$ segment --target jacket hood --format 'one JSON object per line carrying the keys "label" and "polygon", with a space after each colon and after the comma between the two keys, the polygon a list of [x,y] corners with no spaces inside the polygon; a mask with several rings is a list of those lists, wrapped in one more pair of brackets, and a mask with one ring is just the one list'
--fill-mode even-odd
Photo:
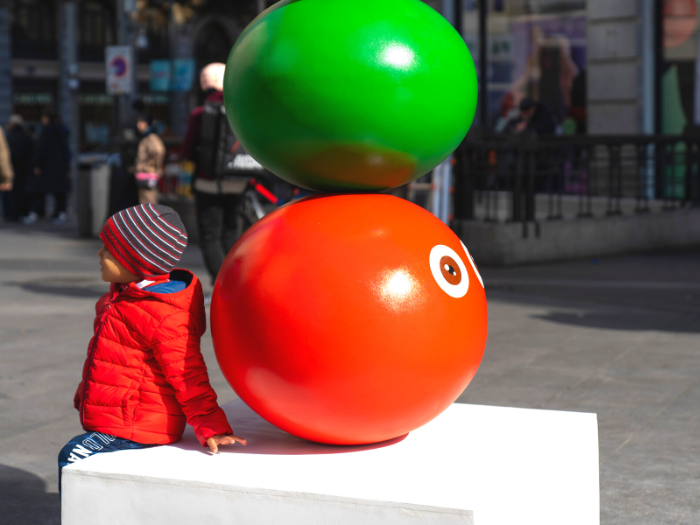
{"label": "jacket hood", "polygon": [[144,299],[150,299],[169,304],[181,310],[189,312],[199,323],[203,334],[206,328],[206,315],[204,310],[203,293],[200,280],[189,270],[181,269],[174,269],[170,274],[170,281],[181,281],[187,284],[186,288],[179,292],[164,294],[151,292],[138,287],[136,282],[129,283],[120,291],[119,284],[111,283],[110,290],[114,293],[127,296]]}

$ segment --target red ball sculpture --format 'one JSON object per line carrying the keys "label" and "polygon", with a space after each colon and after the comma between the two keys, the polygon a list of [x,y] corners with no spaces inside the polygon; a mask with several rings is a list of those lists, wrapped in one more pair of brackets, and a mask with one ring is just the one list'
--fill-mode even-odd
{"label": "red ball sculpture", "polygon": [[225,377],[242,400],[267,421],[296,436],[321,443],[347,445],[374,443],[401,436],[427,423],[453,403],[473,378],[481,361],[487,337],[487,306],[482,280],[466,248],[447,226],[419,206],[387,194],[319,195],[284,206],[254,224],[231,250],[218,275],[212,299],[211,325],[217,359]]}

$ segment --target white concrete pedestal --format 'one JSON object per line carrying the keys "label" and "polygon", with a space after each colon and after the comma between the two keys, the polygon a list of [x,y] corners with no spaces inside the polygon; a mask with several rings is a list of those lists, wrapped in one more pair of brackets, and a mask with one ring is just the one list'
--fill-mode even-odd
{"label": "white concrete pedestal", "polygon": [[260,418],[238,400],[223,407],[234,430],[248,440],[248,446],[222,447],[219,455],[211,455],[197,443],[190,428],[181,442],[175,445],[97,455],[63,469],[62,525],[185,525],[313,525],[410,525],[474,524],[479,525],[597,525],[599,521],[599,492],[597,422],[594,414],[455,404],[427,425],[402,438],[378,445],[358,447],[334,447],[307,442],[282,432]]}

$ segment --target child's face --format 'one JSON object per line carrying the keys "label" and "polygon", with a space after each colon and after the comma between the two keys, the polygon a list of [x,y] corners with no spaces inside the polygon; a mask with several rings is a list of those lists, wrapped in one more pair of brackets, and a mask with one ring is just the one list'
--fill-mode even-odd
{"label": "child's face", "polygon": [[101,277],[103,281],[113,283],[126,283],[139,281],[140,279],[123,267],[103,245],[97,253],[101,270]]}

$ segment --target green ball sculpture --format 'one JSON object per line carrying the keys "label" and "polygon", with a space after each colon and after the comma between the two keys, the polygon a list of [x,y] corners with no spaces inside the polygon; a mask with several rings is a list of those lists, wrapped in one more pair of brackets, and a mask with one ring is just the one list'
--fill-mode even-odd
{"label": "green ball sculpture", "polygon": [[224,102],[231,127],[245,149],[268,170],[291,183],[308,189],[323,192],[375,191],[401,186],[425,174],[449,156],[465,137],[474,116],[478,91],[475,67],[463,39],[441,15],[419,0],[282,0],[258,16],[242,33],[228,56],[224,80]]}

